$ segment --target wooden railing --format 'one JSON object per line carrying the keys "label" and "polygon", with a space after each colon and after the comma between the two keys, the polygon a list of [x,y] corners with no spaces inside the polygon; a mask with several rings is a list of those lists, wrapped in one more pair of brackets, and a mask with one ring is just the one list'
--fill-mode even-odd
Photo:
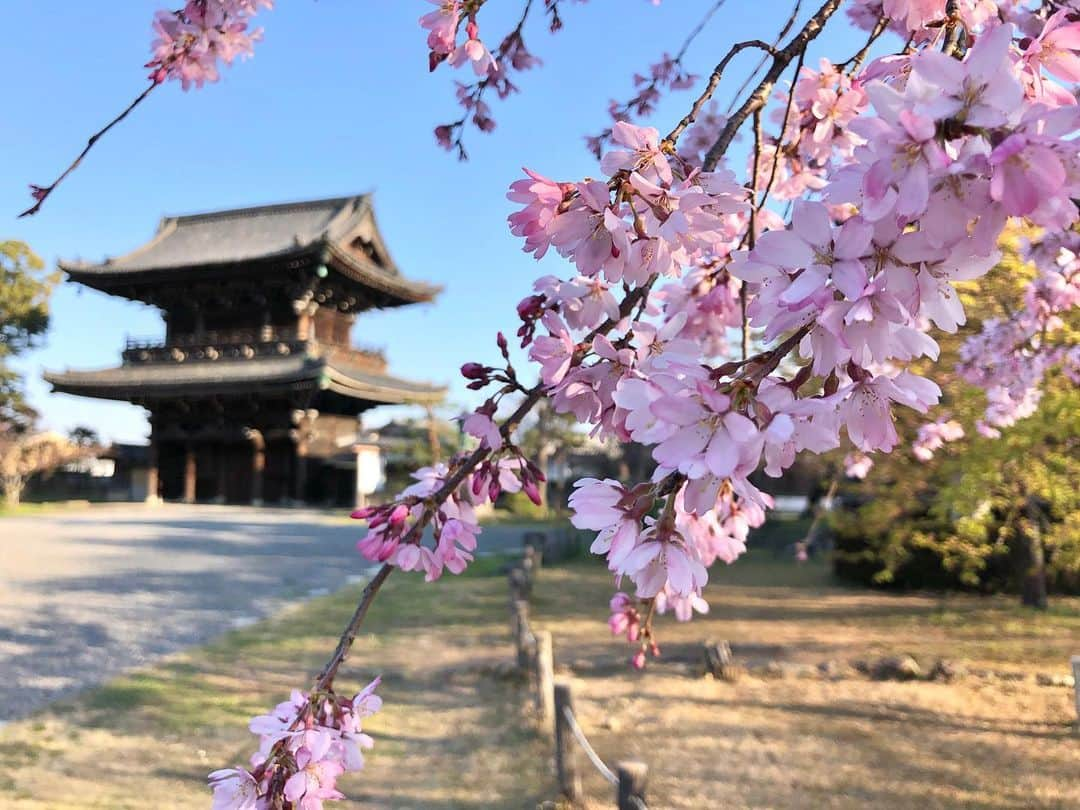
{"label": "wooden railing", "polygon": [[293,325],[226,329],[176,334],[165,340],[154,338],[126,337],[125,350],[165,348],[180,348],[219,344],[265,343],[272,342],[293,342],[301,339],[299,329]]}
{"label": "wooden railing", "polygon": [[529,602],[542,559],[538,549],[527,544],[521,563],[509,570],[511,632],[515,647],[517,668],[532,688],[536,714],[542,725],[553,729],[555,770],[560,792],[564,798],[572,803],[579,803],[583,797],[578,754],[582,751],[599,774],[615,788],[616,807],[620,810],[648,810],[645,797],[649,769],[644,763],[635,761],[619,761],[613,771],[596,752],[581,727],[574,712],[572,687],[568,682],[555,682],[553,640],[550,632],[532,629],[529,616]]}
{"label": "wooden railing", "polygon": [[[304,352],[320,342],[302,337],[300,330],[291,326],[249,329],[213,330],[198,333],[173,335],[166,340],[127,337],[122,355],[124,364],[207,361],[287,356]],[[375,349],[338,346],[326,343],[320,347],[328,356],[363,370],[379,373],[386,370],[386,359],[382,351]]]}

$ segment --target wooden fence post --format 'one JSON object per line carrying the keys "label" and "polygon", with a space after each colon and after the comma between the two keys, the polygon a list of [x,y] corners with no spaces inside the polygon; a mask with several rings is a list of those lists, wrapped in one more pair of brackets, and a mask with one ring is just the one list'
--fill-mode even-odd
{"label": "wooden fence post", "polygon": [[536,643],[536,706],[542,722],[546,725],[551,723],[555,715],[554,702],[553,644],[552,636],[549,631],[537,631],[534,635]]}
{"label": "wooden fence post", "polygon": [[522,600],[528,600],[531,590],[531,582],[524,568],[516,566],[509,571],[508,577],[511,596],[511,601]]}
{"label": "wooden fence post", "polygon": [[523,534],[523,546],[526,557],[530,554],[529,549],[533,548],[534,566],[534,570],[539,570],[543,553],[548,544],[546,532],[530,531]]}
{"label": "wooden fence post", "polygon": [[1071,657],[1071,667],[1074,679],[1074,691],[1077,716],[1077,724],[1080,729],[1080,655],[1075,655]]}
{"label": "wooden fence post", "polygon": [[523,573],[527,589],[530,597],[535,577],[534,557],[528,553],[531,547],[528,547],[521,561],[520,567]]}
{"label": "wooden fence post", "polygon": [[521,672],[527,674],[529,670],[532,636],[529,623],[529,603],[521,599],[515,599],[512,604],[512,613],[511,626],[516,647],[517,666]]}
{"label": "wooden fence post", "polygon": [[645,806],[645,794],[648,769],[645,763],[637,761],[629,761],[616,763],[616,773],[618,778],[617,791],[617,810],[642,810]]}
{"label": "wooden fence post", "polygon": [[534,575],[542,568],[542,556],[541,549],[542,548],[543,536],[541,535],[540,543],[542,544],[540,548],[530,542],[526,542],[524,549],[524,554],[523,559],[528,562],[526,567],[531,569]]}
{"label": "wooden fence post", "polygon": [[726,641],[719,642],[708,642],[704,644],[703,649],[704,668],[706,676],[710,674],[716,679],[734,683],[739,678],[739,669],[734,660],[730,647]]}
{"label": "wooden fence post", "polygon": [[554,721],[556,773],[561,794],[571,801],[579,800],[582,794],[581,779],[577,764],[576,742],[566,717],[566,710],[573,712],[572,690],[568,683],[559,683],[554,686],[554,701],[555,717]]}

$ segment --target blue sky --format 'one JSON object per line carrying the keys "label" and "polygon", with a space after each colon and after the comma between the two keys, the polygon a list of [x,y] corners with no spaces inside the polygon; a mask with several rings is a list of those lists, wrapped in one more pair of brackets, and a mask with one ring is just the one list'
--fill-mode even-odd
{"label": "blue sky", "polygon": [[[88,137],[142,89],[150,36],[149,23],[160,0],[129,0],[123,3],[65,4],[62,22],[51,3],[18,3],[4,12],[8,37],[0,58],[7,121],[0,128],[0,150],[8,167],[0,184],[0,238],[24,239],[51,265],[58,257],[94,259],[126,252],[151,237],[160,215],[374,191],[379,224],[403,273],[447,287],[435,304],[361,315],[354,330],[356,341],[386,348],[394,372],[451,385],[451,411],[478,400],[460,384],[456,369],[465,360],[494,361],[494,330],[516,328],[513,306],[542,272],[564,274],[565,264],[551,255],[538,267],[506,229],[506,188],[524,165],[558,179],[573,180],[598,171],[581,138],[607,125],[607,99],[631,95],[631,74],[643,70],[665,50],[674,51],[713,0],[668,0],[658,8],[640,0],[603,0],[565,6],[566,29],[552,37],[538,18],[525,39],[546,64],[515,79],[523,93],[493,107],[498,126],[494,134],[468,133],[469,162],[461,163],[435,146],[431,128],[457,117],[451,71],[427,72],[423,33],[415,23],[431,6],[416,0],[280,0],[277,10],[259,15],[266,34],[253,59],[226,70],[220,83],[187,93],[172,85],[160,88],[132,116],[107,136],[34,219],[15,219],[28,202],[27,183],[49,183]],[[116,365],[125,336],[160,336],[164,330],[156,310],[64,283],[53,298],[53,326],[42,347],[14,364],[27,375],[31,400],[51,429],[90,424],[111,440],[141,441],[148,433],[143,411],[127,404],[49,394],[41,370]],[[790,9],[790,0],[728,0],[689,53],[688,65],[704,74],[731,43],[745,38],[772,38]],[[498,0],[483,7],[481,34],[494,43],[511,25],[519,0]],[[854,51],[861,38],[839,20],[816,50]],[[670,95],[653,120],[664,131],[684,113],[692,98],[686,92]],[[734,66],[720,96],[724,103],[757,59],[751,52]]]}

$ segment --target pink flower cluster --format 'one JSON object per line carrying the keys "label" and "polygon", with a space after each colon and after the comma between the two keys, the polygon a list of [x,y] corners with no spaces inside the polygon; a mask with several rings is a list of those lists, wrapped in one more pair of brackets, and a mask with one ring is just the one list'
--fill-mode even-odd
{"label": "pink flower cluster", "polygon": [[[1032,42],[972,5],[961,12],[969,47],[959,59],[930,48],[873,62],[858,76],[847,76],[828,63],[802,73],[779,118],[788,124],[759,164],[759,191],[776,175],[781,199],[820,193],[821,199],[795,201],[790,225],[771,213],[755,221],[766,231],[744,249],[750,214],[745,192],[727,171],[702,172],[651,129],[618,122],[600,165],[608,179],[558,183],[533,172],[511,187],[510,198],[523,207],[510,217],[511,229],[538,258],[552,248],[575,266],[571,279],[542,278],[519,308],[525,325],[520,331],[558,412],[571,413],[598,436],[648,445],[657,464],[651,482],[629,488],[612,481],[581,481],[571,499],[575,526],[599,532],[592,550],[606,556],[615,577],[630,577],[639,598],[672,607],[680,618],[692,615],[714,559],[732,560],[744,548],[746,527],[760,523],[771,502],[748,479],[760,467],[777,476],[803,451],[820,452],[839,446],[844,431],[857,451],[848,469],[864,476],[871,451],[890,452],[899,442],[892,411],[899,404],[925,414],[941,394],[936,385],[904,368],[910,361],[939,354],[930,329],[956,330],[966,319],[954,283],[978,278],[998,262],[997,240],[1010,217],[1020,216],[1054,234],[1075,224],[1080,168],[1074,139],[1080,127],[1079,108],[1030,78]],[[1072,264],[1058,261],[1030,294],[1042,328],[1056,308],[1075,305]],[[725,329],[740,323],[739,298],[764,350],[742,361],[710,365]],[[915,452],[924,456],[957,436],[951,422],[940,421],[924,428]],[[887,3],[887,12],[904,21],[941,19],[930,7]],[[1052,42],[1068,43],[1077,24],[1054,19]],[[620,308],[617,287],[640,296],[632,316]],[[1073,63],[1046,51],[1059,71]]]}
{"label": "pink flower cluster", "polygon": [[[352,518],[367,521],[368,531],[357,544],[358,549],[368,560],[391,564],[404,571],[423,571],[427,582],[436,581],[446,570],[459,575],[473,559],[481,529],[476,514],[476,506],[494,501],[503,493],[524,492],[535,503],[540,504],[539,483],[544,480],[541,471],[512,445],[486,445],[488,431],[484,430],[484,447],[494,452],[442,498],[435,498],[468,455],[461,455],[450,462],[420,469],[413,474],[417,482],[402,491],[394,501],[388,504],[358,509],[352,513]],[[466,419],[466,424],[478,418],[491,421],[487,415],[476,412]],[[429,545],[421,531],[431,525],[433,537]]]}
{"label": "pink flower cluster", "polygon": [[934,422],[921,425],[918,429],[916,440],[912,443],[912,451],[916,458],[925,462],[932,459],[936,451],[943,447],[945,443],[956,441],[964,437],[965,433],[963,427],[955,420],[942,418]]}
{"label": "pink flower cluster", "polygon": [[362,721],[381,709],[382,699],[373,693],[380,682],[376,679],[349,700],[326,692],[308,695],[295,690],[290,699],[278,705],[270,713],[256,717],[250,722],[250,730],[260,738],[260,749],[252,758],[250,768],[239,767],[219,770],[208,775],[213,792],[213,810],[269,810],[287,806],[296,810],[323,810],[324,802],[343,799],[344,795],[336,788],[336,781],[343,773],[362,769],[364,765],[363,751],[372,747],[373,739],[362,731]]}
{"label": "pink flower cluster", "polygon": [[[417,470],[413,475],[417,482],[402,491],[398,500],[383,506],[363,508],[352,512],[352,518],[368,521],[368,532],[357,544],[358,549],[368,560],[390,563],[405,571],[424,570],[428,582],[438,579],[446,569],[455,574],[461,573],[472,560],[480,529],[469,492],[460,487],[435,507],[428,499],[445,484],[450,471],[445,463]],[[433,526],[435,541],[432,546],[423,545],[420,531],[428,518]],[[429,510],[434,512],[430,515],[424,514]]]}
{"label": "pink flower cluster", "polygon": [[[610,100],[608,112],[613,122],[631,122],[633,117],[644,118],[652,114],[661,97],[663,89],[676,90],[684,90],[693,87],[698,77],[686,71],[682,61],[682,56],[673,57],[665,52],[659,61],[651,65],[647,75],[635,73],[632,80],[637,92],[632,97],[622,102]],[[606,128],[597,135],[586,137],[586,143],[589,150],[599,159],[602,155],[605,145],[612,136],[613,128]]]}
{"label": "pink flower cluster", "polygon": [[[579,480],[571,497],[574,525],[597,533],[591,549],[604,557],[618,584],[626,577],[635,588],[612,599],[611,629],[637,645],[634,665],[659,652],[651,625],[654,613],[669,611],[682,621],[709,608],[703,597],[709,565],[736,560],[773,501],[750,480],[758,470],[777,477],[803,452],[821,453],[849,441],[848,475],[865,476],[873,452],[890,452],[899,442],[892,411],[900,405],[926,414],[941,391],[907,367],[918,358],[939,356],[932,329],[955,331],[966,319],[955,284],[981,277],[999,260],[998,241],[1010,220],[1020,219],[1039,232],[1027,251],[1037,273],[1021,306],[965,345],[961,375],[986,389],[990,406],[978,430],[991,436],[1038,406],[1040,380],[1054,367],[1080,381],[1080,347],[1061,341],[1063,314],[1080,303],[1076,200],[1080,197],[1080,108],[1072,82],[1080,81],[1080,12],[1076,0],[1048,3],[1013,0],[852,0],[848,12],[859,27],[899,32],[905,47],[860,69],[856,60],[803,69],[771,118],[779,130],[758,143],[746,184],[725,167],[701,169],[726,120],[714,106],[704,109],[682,143],[624,119],[653,109],[661,86],[677,90],[692,81],[679,56],[665,58],[637,80],[636,97],[612,109],[616,122],[596,145],[604,178],[557,182],[532,171],[511,186],[510,229],[538,259],[552,249],[574,267],[563,276],[544,275],[518,307],[521,342],[539,369],[542,391],[519,382],[500,334],[504,368],[471,363],[461,369],[471,388],[498,387],[461,425],[478,447],[448,462],[423,469],[393,502],[353,513],[369,525],[358,547],[366,557],[437,579],[446,570],[459,574],[473,558],[480,532],[475,507],[517,490],[537,499],[541,474],[512,443],[516,415],[500,427],[495,417],[505,396],[523,394],[527,405],[543,394],[600,439],[644,444],[656,465],[649,480],[634,484],[592,479]],[[314,810],[341,796],[335,780],[363,764],[361,750],[372,744],[359,723],[380,707],[372,684],[350,701],[323,689],[299,695],[251,723],[263,746],[250,767],[211,774],[217,810],[284,807]],[[456,85],[462,118],[436,128],[438,142],[466,157],[461,135],[468,122],[486,133],[496,126],[486,99],[517,92],[510,75],[538,64],[522,37],[531,2],[495,50],[482,41],[477,16],[483,0],[431,0],[436,8],[422,17],[431,66],[471,67],[473,80]],[[158,14],[150,71],[154,83],[177,78],[185,89],[218,79],[219,65],[248,55],[261,32],[249,28],[251,17],[271,0],[190,0],[182,9]],[[912,451],[925,458],[959,435],[958,425],[941,419],[923,426]],[[744,349],[740,360],[726,359],[732,331],[741,327]],[[552,31],[561,27],[560,0],[544,0]],[[769,198],[792,201],[790,220],[765,204]]]}
{"label": "pink flower cluster", "polygon": [[848,478],[858,480],[864,480],[874,465],[874,461],[869,455],[856,451],[846,455],[843,461],[844,475]]}
{"label": "pink flower cluster", "polygon": [[192,86],[200,88],[207,82],[215,82],[219,77],[219,63],[230,64],[236,59],[251,56],[255,44],[261,37],[261,29],[249,30],[250,20],[260,8],[272,9],[274,0],[189,0],[182,9],[174,11],[158,11],[153,25],[156,37],[152,44],[153,57],[145,66],[151,69],[150,79],[157,84],[170,79],[179,80],[185,91]]}
{"label": "pink flower cluster", "polygon": [[1060,368],[1080,385],[1080,346],[1068,340],[1055,340],[1066,324],[1062,316],[1080,306],[1080,234],[1073,230],[1045,234],[1027,247],[1026,258],[1037,266],[1037,275],[1029,285],[1022,302],[1007,318],[984,320],[981,331],[967,340],[961,350],[960,373],[968,382],[986,389],[988,404],[984,418],[976,427],[984,435],[996,438],[1000,430],[1032,414],[1040,401],[1040,382],[1051,369]]}
{"label": "pink flower cluster", "polygon": [[526,7],[519,23],[492,52],[480,37],[477,13],[480,4],[465,3],[460,0],[428,0],[439,8],[420,17],[420,26],[428,31],[429,67],[433,72],[443,61],[455,68],[470,66],[476,79],[469,83],[457,82],[456,97],[464,112],[461,119],[435,127],[435,136],[439,145],[448,150],[456,149],[461,160],[467,157],[462,141],[465,122],[469,121],[482,132],[491,132],[496,127],[489,105],[484,100],[485,93],[491,87],[501,100],[518,90],[509,78],[511,71],[526,71],[540,64],[540,60],[528,50],[522,33],[531,4]]}

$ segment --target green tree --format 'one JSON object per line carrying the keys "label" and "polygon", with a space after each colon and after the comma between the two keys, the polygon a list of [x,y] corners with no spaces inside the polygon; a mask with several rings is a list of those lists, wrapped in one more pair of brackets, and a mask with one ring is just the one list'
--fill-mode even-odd
{"label": "green tree", "polygon": [[9,367],[9,359],[33,346],[46,331],[49,324],[49,298],[58,278],[58,273],[45,271],[43,262],[25,243],[10,240],[0,242],[0,432],[26,432],[32,428],[36,415],[25,400],[20,376]]}
{"label": "green tree", "polygon": [[[979,330],[986,319],[1007,316],[1003,302],[1015,300],[1032,277],[1034,271],[1020,260],[1016,249],[1017,233],[1005,245],[1001,264],[978,283],[978,297],[973,285],[962,292],[969,322],[955,335],[941,335],[942,358],[931,374],[944,390],[940,410],[962,423],[966,437],[939,450],[930,462],[920,462],[901,447],[889,456],[875,456],[875,467],[865,482],[843,484],[842,495],[849,508],[838,510],[831,519],[836,535],[835,567],[839,574],[875,583],[912,587],[967,587],[982,590],[1017,590],[1026,606],[1045,608],[1048,587],[1075,590],[1080,584],[1080,423],[1080,391],[1064,373],[1053,373],[1045,380],[1044,395],[1035,414],[1002,431],[1000,439],[981,437],[973,428],[986,406],[985,393],[965,383],[953,372],[963,339]],[[1073,344],[1080,335],[1080,322],[1074,312],[1055,338]],[[917,414],[903,414],[898,427],[910,442],[922,420]]]}
{"label": "green tree", "polygon": [[68,434],[68,438],[71,442],[80,447],[95,447],[101,444],[100,437],[97,431],[90,427],[84,425],[80,425],[71,429]]}

